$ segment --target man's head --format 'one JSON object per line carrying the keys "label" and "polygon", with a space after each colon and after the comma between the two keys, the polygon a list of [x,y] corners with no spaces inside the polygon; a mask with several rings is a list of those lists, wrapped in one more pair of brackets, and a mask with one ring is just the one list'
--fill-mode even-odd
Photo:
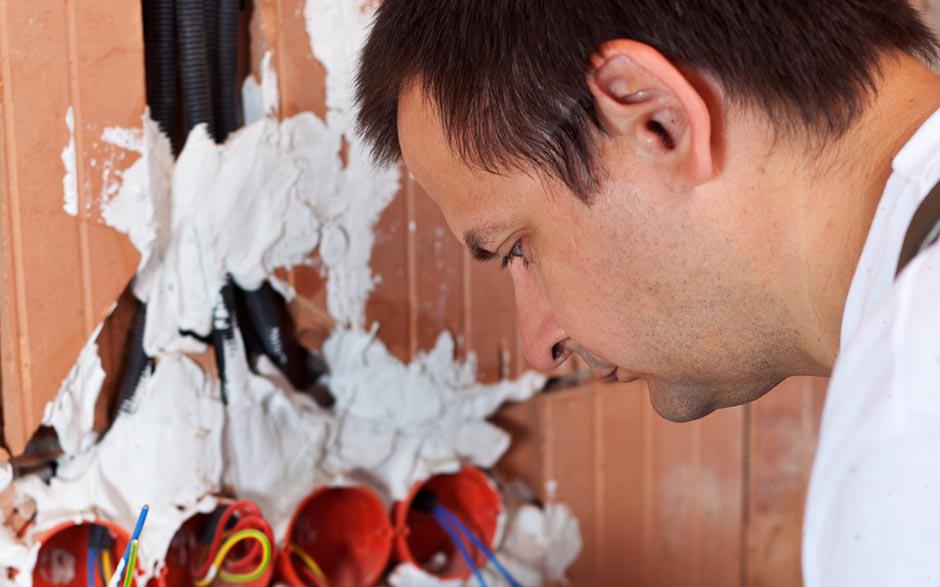
{"label": "man's head", "polygon": [[824,361],[810,352],[796,302],[804,293],[785,272],[801,270],[802,225],[789,219],[805,211],[806,200],[792,197],[793,185],[812,186],[820,170],[810,165],[850,130],[875,94],[881,63],[893,56],[933,57],[933,39],[905,0],[858,1],[652,0],[384,0],[362,55],[358,84],[360,130],[381,162],[404,159],[413,175],[441,208],[451,228],[478,260],[504,263],[514,280],[520,329],[527,357],[538,368],[551,368],[576,351],[602,376],[647,379],[654,407],[665,417],[681,421],[754,399],[791,374],[824,372]]}

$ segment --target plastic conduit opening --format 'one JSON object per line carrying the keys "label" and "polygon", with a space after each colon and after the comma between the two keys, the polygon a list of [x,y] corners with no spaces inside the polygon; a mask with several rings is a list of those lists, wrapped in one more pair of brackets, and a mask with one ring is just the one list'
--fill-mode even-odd
{"label": "plastic conduit opening", "polygon": [[33,587],[86,587],[89,583],[89,554],[92,550],[92,528],[96,525],[100,527],[105,542],[109,543],[109,548],[96,548],[92,570],[95,586],[105,585],[105,579],[113,573],[129,541],[129,533],[111,522],[101,520],[78,524],[68,523],[58,526],[43,534],[39,540],[41,545],[37,561],[32,574]]}
{"label": "plastic conduit opening", "polygon": [[[434,494],[438,502],[455,516],[488,546],[492,548],[502,507],[501,497],[492,481],[481,471],[473,467],[465,467],[457,473],[437,475],[413,487],[407,499],[399,503],[395,511],[397,553],[401,560],[415,565],[441,579],[470,578],[471,570],[458,551],[453,541],[431,514],[414,505],[415,496],[423,489]],[[481,569],[487,562],[487,556],[477,548],[470,548],[473,559]]]}
{"label": "plastic conduit opening", "polygon": [[[193,515],[175,534],[170,544],[163,571],[158,579],[153,582],[153,587],[189,587],[195,585],[261,587],[269,584],[274,571],[273,532],[256,505],[250,502],[222,500],[214,513]],[[262,540],[267,542],[267,557]]]}
{"label": "plastic conduit opening", "polygon": [[376,584],[386,567],[392,550],[393,532],[386,506],[376,494],[362,486],[346,487],[326,487],[316,490],[301,502],[288,527],[285,542],[281,549],[279,566],[281,579],[293,586],[361,587]]}

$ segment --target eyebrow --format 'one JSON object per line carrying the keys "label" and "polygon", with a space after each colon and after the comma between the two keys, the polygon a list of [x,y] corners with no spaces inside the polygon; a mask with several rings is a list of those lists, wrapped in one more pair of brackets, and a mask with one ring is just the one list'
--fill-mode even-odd
{"label": "eyebrow", "polygon": [[487,262],[496,258],[496,253],[484,249],[481,244],[481,240],[482,240],[477,231],[471,229],[464,233],[464,241],[472,257],[479,262]]}

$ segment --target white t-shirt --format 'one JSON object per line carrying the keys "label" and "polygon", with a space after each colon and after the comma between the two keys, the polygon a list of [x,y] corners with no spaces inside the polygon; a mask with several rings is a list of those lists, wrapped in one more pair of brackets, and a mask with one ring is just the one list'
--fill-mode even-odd
{"label": "white t-shirt", "polygon": [[940,244],[933,245],[913,260],[895,282],[896,264],[908,225],[917,207],[940,178],[940,110],[924,123],[893,160],[893,170],[880,202],[849,290],[842,322],[842,346],[827,395],[806,505],[802,554],[805,587],[901,587],[940,586]]}

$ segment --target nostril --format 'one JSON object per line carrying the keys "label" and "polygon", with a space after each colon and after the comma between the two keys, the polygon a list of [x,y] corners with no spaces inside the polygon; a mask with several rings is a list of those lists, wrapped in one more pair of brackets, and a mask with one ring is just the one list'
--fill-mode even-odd
{"label": "nostril", "polygon": [[557,342],[552,347],[552,356],[553,360],[557,362],[564,356],[565,352],[565,346],[563,342]]}

